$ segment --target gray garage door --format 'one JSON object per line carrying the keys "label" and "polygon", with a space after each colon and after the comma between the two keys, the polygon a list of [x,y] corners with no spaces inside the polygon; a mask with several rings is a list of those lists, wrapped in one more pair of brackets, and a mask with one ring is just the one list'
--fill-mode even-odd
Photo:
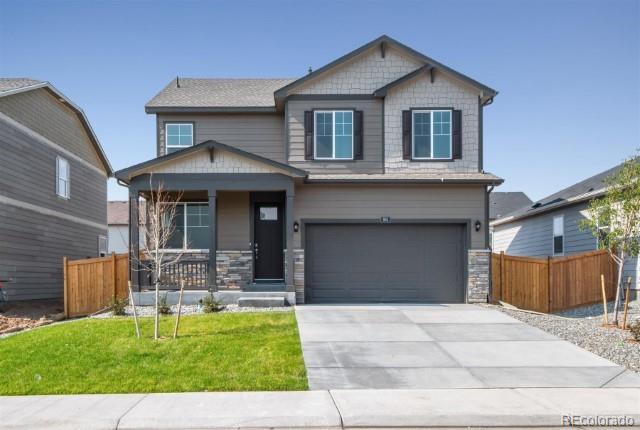
{"label": "gray garage door", "polygon": [[436,302],[445,303],[464,301],[463,271],[464,251],[464,226],[451,224],[312,224],[306,226],[305,253],[306,266],[305,277],[306,303]]}

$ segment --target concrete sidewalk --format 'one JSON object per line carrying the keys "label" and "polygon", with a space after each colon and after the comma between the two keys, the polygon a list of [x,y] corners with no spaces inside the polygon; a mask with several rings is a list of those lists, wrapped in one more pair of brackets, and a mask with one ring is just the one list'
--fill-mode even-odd
{"label": "concrete sidewalk", "polygon": [[598,417],[625,417],[640,427],[640,388],[523,388],[517,389],[438,389],[416,390],[348,390],[284,392],[199,393],[98,395],[0,397],[0,429],[73,429],[94,430],[127,429],[163,430],[176,429],[199,429],[318,428],[329,429],[379,427],[393,428],[460,427],[559,427],[567,424],[565,416]]}

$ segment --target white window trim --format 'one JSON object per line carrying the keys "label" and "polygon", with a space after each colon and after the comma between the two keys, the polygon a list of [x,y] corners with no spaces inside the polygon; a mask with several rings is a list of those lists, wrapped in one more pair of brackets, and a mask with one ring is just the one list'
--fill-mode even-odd
{"label": "white window trim", "polygon": [[[413,160],[453,160],[453,148],[452,144],[453,128],[453,111],[448,109],[436,109],[434,110],[412,110],[411,134],[412,142],[411,155]],[[417,113],[429,113],[430,117],[430,142],[431,154],[433,154],[433,112],[450,112],[450,124],[449,141],[450,157],[415,157],[415,137],[414,133],[415,115]]]}
{"label": "white window trim", "polygon": [[[314,160],[354,160],[354,144],[355,112],[352,110],[317,110],[313,111],[314,119]],[[352,114],[351,151],[351,158],[342,157],[338,158],[335,157],[336,141],[335,124],[336,126],[335,117],[335,113],[347,113],[347,112]],[[326,114],[327,113],[332,113],[332,157],[317,157],[317,123],[316,118],[318,113]]]}
{"label": "white window trim", "polygon": [[[176,122],[166,122],[165,125],[165,150],[168,155],[168,148],[175,148],[184,149],[189,147],[194,146],[194,123]],[[189,125],[191,128],[191,143],[189,146],[177,145],[169,145],[168,140],[168,126],[172,125]],[[181,137],[181,135],[178,136]]]}
{"label": "white window trim", "polygon": [[[557,256],[563,256],[565,252],[565,230],[564,215],[553,216],[552,227],[552,255]],[[555,228],[555,219],[562,219],[562,235],[556,235],[554,230]],[[562,252],[558,253],[555,252],[555,238],[562,236]]]}
{"label": "white window trim", "polygon": [[[67,159],[57,155],[56,160],[56,192],[57,196],[66,200],[70,200],[70,164]],[[67,175],[65,179],[60,177],[60,162],[63,161],[66,165],[66,171]],[[60,182],[61,178],[65,182],[65,189],[63,194],[61,191],[60,186]]]}
{"label": "white window trim", "polygon": [[[210,250],[207,248],[187,248],[187,222],[186,205],[193,204],[204,205],[208,206],[208,202],[196,201],[185,201],[176,203],[176,206],[184,206],[184,214],[183,227],[184,231],[183,240],[183,248],[164,248],[163,251],[174,252],[207,252]],[[165,203],[168,204],[174,204],[172,203]],[[208,221],[211,223],[211,220]]]}

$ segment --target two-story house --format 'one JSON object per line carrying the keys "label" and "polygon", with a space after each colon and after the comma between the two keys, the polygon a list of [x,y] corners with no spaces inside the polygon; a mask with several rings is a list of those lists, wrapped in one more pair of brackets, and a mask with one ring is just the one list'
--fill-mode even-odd
{"label": "two-story house", "polygon": [[0,279],[10,300],[59,299],[63,297],[63,256],[72,259],[95,257],[107,252],[107,180],[113,171],[84,112],[50,83],[23,78],[0,78]]}
{"label": "two-story house", "polygon": [[[400,43],[385,35],[298,79],[174,79],[146,105],[146,112],[157,116],[157,157],[115,173],[130,189],[130,216],[136,220],[139,200],[160,185],[183,196],[171,245],[202,261],[207,274],[206,282],[190,286],[220,290],[281,292],[292,303],[395,302],[486,302],[489,286],[488,229],[489,191],[503,180],[483,170],[482,114],[498,92]],[[138,253],[136,222],[130,222],[133,257]],[[139,276],[134,257],[131,272],[135,284]]]}

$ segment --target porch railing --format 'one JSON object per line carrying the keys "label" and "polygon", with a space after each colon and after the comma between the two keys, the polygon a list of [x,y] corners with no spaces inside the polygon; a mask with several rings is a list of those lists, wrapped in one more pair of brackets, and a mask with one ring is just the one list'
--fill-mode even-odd
{"label": "porch railing", "polygon": [[[185,289],[208,289],[208,284],[209,264],[208,260],[202,259],[181,259],[180,261],[166,265],[162,269],[160,284],[160,289],[180,289],[181,281],[185,281]],[[155,285],[151,275],[148,271],[147,282],[142,281],[148,287]]]}

